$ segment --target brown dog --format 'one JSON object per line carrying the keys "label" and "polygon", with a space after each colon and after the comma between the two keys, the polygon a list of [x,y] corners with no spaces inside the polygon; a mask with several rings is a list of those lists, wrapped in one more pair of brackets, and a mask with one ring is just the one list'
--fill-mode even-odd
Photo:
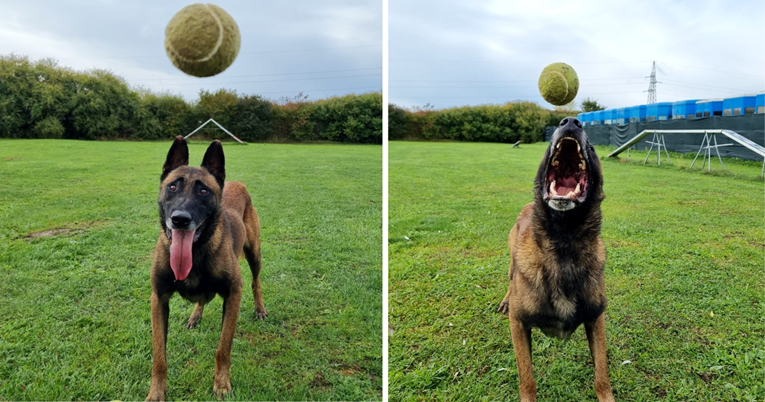
{"label": "brown dog", "polygon": [[231,348],[241,300],[243,283],[238,260],[243,252],[251,269],[256,319],[262,319],[267,317],[261,294],[259,275],[261,268],[259,219],[244,185],[238,182],[225,182],[225,163],[222,145],[215,140],[206,151],[201,168],[188,167],[188,148],[184,139],[178,136],[170,148],[163,168],[158,203],[162,230],[157,241],[151,273],[152,294],[151,305],[153,360],[151,384],[147,400],[165,400],[167,369],[166,358],[166,345],[170,298],[176,291],[185,299],[197,303],[186,328],[194,328],[201,320],[204,306],[217,294],[223,297],[223,319],[221,336],[216,354],[213,391],[219,395],[229,392],[231,388],[229,371]]}
{"label": "brown dog", "polygon": [[579,121],[571,116],[561,121],[540,164],[535,181],[535,201],[524,207],[510,233],[508,240],[511,258],[509,273],[510,281],[508,292],[497,310],[509,316],[520,385],[520,401],[536,401],[536,385],[532,373],[531,350],[531,327],[538,327],[548,336],[567,339],[583,322],[595,367],[595,390],[599,401],[614,401],[607,369],[604,314],[606,303],[604,280],[605,248],[600,236],[601,222],[600,204],[605,197],[602,190],[603,179],[599,160]]}

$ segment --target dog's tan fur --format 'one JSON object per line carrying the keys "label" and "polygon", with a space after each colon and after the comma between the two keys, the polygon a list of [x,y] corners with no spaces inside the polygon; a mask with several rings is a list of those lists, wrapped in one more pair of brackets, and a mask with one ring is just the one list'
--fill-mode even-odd
{"label": "dog's tan fur", "polygon": [[[512,280],[500,308],[508,312],[519,374],[522,401],[536,401],[536,386],[531,369],[531,327],[523,324],[517,317],[551,313],[561,316],[571,316],[576,304],[557,287],[546,287],[544,276],[549,275],[549,283],[558,283],[562,278],[557,277],[561,271],[552,245],[548,239],[541,237],[541,245],[536,242],[533,228],[533,212],[534,204],[530,203],[524,207],[509,235],[508,242],[511,258],[508,275]],[[596,393],[601,401],[613,400],[606,360],[604,314],[601,314],[594,323],[585,323],[586,334],[595,363]],[[585,258],[581,264],[593,268],[587,277],[584,293],[591,297],[591,304],[606,304],[603,270],[606,258],[604,243],[598,238],[598,242],[587,245],[582,254]],[[569,334],[556,327],[541,328],[546,335],[565,339]]]}
{"label": "dog's tan fur", "polygon": [[[252,286],[255,308],[255,317],[260,319],[268,317],[261,293],[259,273],[261,269],[260,244],[260,223],[250,198],[243,184],[238,182],[226,182],[222,191],[216,179],[204,169],[181,166],[171,171],[161,184],[161,190],[181,176],[189,182],[196,180],[203,182],[220,200],[221,212],[218,216],[214,231],[207,242],[195,249],[195,264],[191,270],[204,270],[213,280],[225,285],[224,289],[212,289],[200,283],[194,283],[196,276],[185,279],[181,288],[172,288],[166,283],[171,272],[170,263],[170,241],[162,230],[156,245],[151,274],[152,289],[151,306],[153,357],[151,384],[147,400],[164,400],[167,388],[166,340],[169,311],[169,300],[176,290],[186,299],[196,303],[195,308],[187,323],[187,328],[194,328],[201,320],[204,307],[217,293],[224,297],[221,336],[216,354],[213,389],[217,395],[224,394],[232,390],[229,371],[231,350],[242,294],[243,283],[238,259],[243,254],[246,258],[252,272]],[[197,258],[206,264],[197,265]]]}
{"label": "dog's tan fur", "polygon": [[[523,208],[509,234],[508,243],[511,259],[508,275],[510,279],[508,290],[497,311],[509,315],[513,345],[516,357],[520,387],[520,400],[524,402],[536,401],[536,384],[532,373],[531,350],[531,327],[538,327],[548,336],[567,338],[583,322],[595,367],[595,390],[599,401],[604,402],[614,401],[607,368],[604,312],[606,304],[604,273],[606,254],[604,243],[600,238],[600,202],[603,198],[601,168],[597,156],[590,162],[596,188],[591,189],[591,198],[583,209],[572,211],[575,232],[569,238],[551,229],[548,207],[539,194],[540,175],[537,179],[536,200]],[[549,149],[540,167],[541,172],[549,156]],[[572,288],[572,281],[577,284]]]}

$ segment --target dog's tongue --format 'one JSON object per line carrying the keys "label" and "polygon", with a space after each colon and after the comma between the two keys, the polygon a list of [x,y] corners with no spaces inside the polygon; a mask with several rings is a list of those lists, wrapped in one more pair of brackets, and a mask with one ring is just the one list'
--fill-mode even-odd
{"label": "dog's tongue", "polygon": [[192,245],[195,232],[173,229],[172,232],[172,242],[170,250],[170,264],[175,276],[176,280],[185,280],[189,274],[192,267]]}

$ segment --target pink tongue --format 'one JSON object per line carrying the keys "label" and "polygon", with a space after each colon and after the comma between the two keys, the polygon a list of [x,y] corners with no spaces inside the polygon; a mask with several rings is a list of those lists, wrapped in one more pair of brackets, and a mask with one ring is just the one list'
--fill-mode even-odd
{"label": "pink tongue", "polygon": [[561,196],[566,196],[570,192],[574,192],[577,182],[572,176],[567,178],[559,178],[556,184],[556,192]]}
{"label": "pink tongue", "polygon": [[172,242],[170,252],[170,264],[175,276],[176,280],[185,280],[189,274],[192,267],[192,247],[194,235],[194,231],[188,231],[173,229],[172,232]]}

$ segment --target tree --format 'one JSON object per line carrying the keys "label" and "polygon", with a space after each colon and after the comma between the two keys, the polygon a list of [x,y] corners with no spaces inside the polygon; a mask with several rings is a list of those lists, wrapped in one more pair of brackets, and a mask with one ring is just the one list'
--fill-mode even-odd
{"label": "tree", "polygon": [[575,100],[573,100],[567,104],[554,107],[554,112],[560,114],[571,115],[575,115],[581,111],[577,110],[577,106]]}
{"label": "tree", "polygon": [[135,116],[139,105],[139,98],[136,92],[131,91],[124,80],[105,70],[96,69],[85,73],[78,81],[79,89],[72,97],[71,123],[74,130],[74,138],[90,140],[122,138],[129,138],[135,129],[131,125],[131,117]]}
{"label": "tree", "polygon": [[[193,112],[195,117],[200,124],[211,118],[215,119],[218,123],[225,127],[231,127],[235,122],[239,104],[239,97],[235,90],[221,89],[214,92],[202,89],[199,94],[199,99],[196,103]],[[206,131],[205,134],[211,139],[224,139],[228,135],[221,130],[216,130],[212,131]]]}
{"label": "tree", "polygon": [[238,99],[237,112],[230,129],[244,141],[267,140],[273,137],[274,133],[275,113],[274,114],[275,105],[271,102],[257,95],[240,95]]}
{"label": "tree", "polygon": [[582,112],[589,112],[593,111],[606,110],[607,106],[599,104],[597,100],[586,97],[580,104]]}

